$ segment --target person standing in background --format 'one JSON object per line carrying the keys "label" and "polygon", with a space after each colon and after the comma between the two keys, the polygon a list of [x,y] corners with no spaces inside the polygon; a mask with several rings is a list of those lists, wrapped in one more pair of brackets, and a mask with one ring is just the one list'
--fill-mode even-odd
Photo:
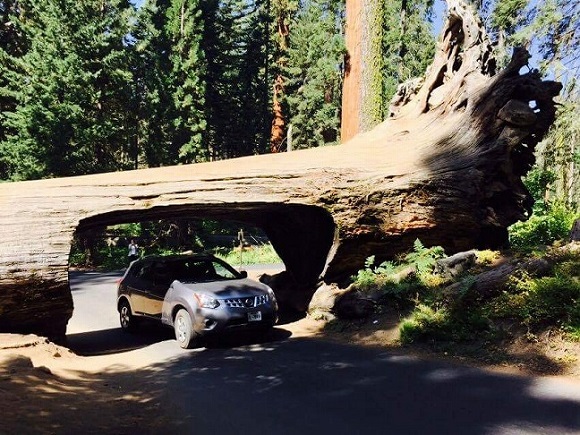
{"label": "person standing in background", "polygon": [[129,262],[131,262],[139,258],[138,252],[139,246],[135,243],[134,239],[131,239],[131,241],[128,247],[128,256]]}

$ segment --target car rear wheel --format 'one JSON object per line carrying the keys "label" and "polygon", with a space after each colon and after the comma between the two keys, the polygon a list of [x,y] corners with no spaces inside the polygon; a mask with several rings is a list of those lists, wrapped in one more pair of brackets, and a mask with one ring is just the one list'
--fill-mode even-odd
{"label": "car rear wheel", "polygon": [[124,300],[119,304],[119,314],[120,324],[123,331],[131,332],[135,330],[137,322],[135,317],[133,316],[130,305],[129,305],[128,301]]}
{"label": "car rear wheel", "polygon": [[195,339],[193,330],[192,325],[192,320],[187,310],[181,308],[177,313],[174,320],[174,326],[175,336],[178,343],[181,348],[188,349],[194,347],[195,343]]}

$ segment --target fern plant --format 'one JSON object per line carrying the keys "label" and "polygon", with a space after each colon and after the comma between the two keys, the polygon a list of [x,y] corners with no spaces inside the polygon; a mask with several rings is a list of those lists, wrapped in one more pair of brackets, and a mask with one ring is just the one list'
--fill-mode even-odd
{"label": "fern plant", "polygon": [[420,240],[416,239],[413,247],[413,251],[405,256],[405,261],[410,264],[414,264],[418,274],[422,275],[431,272],[433,269],[437,260],[445,257],[445,253],[442,247],[437,246],[426,248]]}

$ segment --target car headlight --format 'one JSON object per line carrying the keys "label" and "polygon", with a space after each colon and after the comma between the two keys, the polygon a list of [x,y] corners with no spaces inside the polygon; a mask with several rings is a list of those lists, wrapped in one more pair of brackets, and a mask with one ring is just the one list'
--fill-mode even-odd
{"label": "car headlight", "polygon": [[199,306],[203,308],[215,309],[216,308],[220,305],[219,301],[212,297],[205,294],[194,293],[194,295],[197,301]]}

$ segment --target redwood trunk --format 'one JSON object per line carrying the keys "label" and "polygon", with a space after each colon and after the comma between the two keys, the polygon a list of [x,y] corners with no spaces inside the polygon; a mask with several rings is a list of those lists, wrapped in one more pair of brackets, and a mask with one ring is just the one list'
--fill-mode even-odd
{"label": "redwood trunk", "polygon": [[360,133],[367,131],[381,122],[382,104],[382,77],[381,73],[382,63],[381,35],[382,29],[382,10],[379,2],[352,0],[346,0],[346,17],[345,40],[347,53],[345,60],[345,73],[343,86],[341,128],[341,138],[344,143]]}

